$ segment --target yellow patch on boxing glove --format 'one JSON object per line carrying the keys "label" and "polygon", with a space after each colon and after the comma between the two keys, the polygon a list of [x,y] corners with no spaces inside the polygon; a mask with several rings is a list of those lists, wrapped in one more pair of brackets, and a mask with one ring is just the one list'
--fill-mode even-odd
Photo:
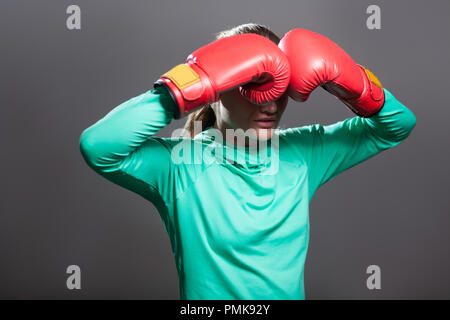
{"label": "yellow patch on boxing glove", "polygon": [[365,71],[368,77],[369,81],[376,85],[377,86],[381,89],[383,89],[381,84],[378,78],[368,69],[363,66],[361,66]]}
{"label": "yellow patch on boxing glove", "polygon": [[200,81],[199,75],[191,68],[185,64],[181,64],[176,66],[164,74],[163,76],[169,79],[181,90],[187,87]]}

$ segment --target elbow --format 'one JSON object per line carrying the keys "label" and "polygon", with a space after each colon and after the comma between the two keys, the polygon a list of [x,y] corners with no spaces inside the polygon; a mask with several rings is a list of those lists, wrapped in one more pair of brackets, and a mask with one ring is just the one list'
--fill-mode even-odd
{"label": "elbow", "polygon": [[[412,111],[405,107],[395,111],[387,116],[385,120],[387,125],[383,130],[384,132],[380,135],[385,141],[388,145],[388,147],[393,147],[397,145],[404,140],[409,137],[416,125],[417,119]],[[391,117],[391,119],[387,119]]]}
{"label": "elbow", "polygon": [[416,125],[416,117],[409,109],[405,109],[399,122],[396,126],[396,128],[392,130],[390,134],[388,134],[388,140],[392,143],[391,147],[395,146],[403,141],[408,138],[411,133]]}
{"label": "elbow", "polygon": [[94,127],[86,129],[81,133],[79,140],[79,149],[83,158],[90,168],[99,173],[104,172],[118,171],[122,161],[123,160],[114,153],[110,141],[104,139],[104,135],[100,134]]}
{"label": "elbow", "polygon": [[89,128],[83,131],[79,138],[79,149],[83,158],[86,162],[88,165],[93,166],[95,163],[94,158],[95,160],[94,153],[95,149],[96,149],[94,140],[92,136],[89,132]]}
{"label": "elbow", "polygon": [[100,137],[96,134],[95,130],[91,130],[91,128],[87,128],[81,133],[79,140],[79,149],[84,160],[90,167],[96,171],[103,169],[107,164],[104,160],[106,152],[105,148],[105,144]]}
{"label": "elbow", "polygon": [[385,104],[381,111],[382,113],[381,118],[387,123],[387,127],[391,131],[389,135],[393,142],[397,143],[407,138],[415,127],[417,122],[416,117],[412,111],[400,102],[388,91],[385,89]]}
{"label": "elbow", "polygon": [[407,108],[404,108],[401,120],[402,126],[401,124],[402,131],[401,129],[400,141],[406,139],[410,134],[412,132],[416,125],[417,121],[416,117],[412,111]]}

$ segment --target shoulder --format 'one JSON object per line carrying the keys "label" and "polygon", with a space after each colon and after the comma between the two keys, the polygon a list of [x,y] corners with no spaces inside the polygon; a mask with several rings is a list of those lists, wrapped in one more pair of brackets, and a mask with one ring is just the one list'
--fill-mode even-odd
{"label": "shoulder", "polygon": [[325,126],[318,124],[313,124],[311,125],[302,126],[298,127],[294,127],[283,129],[279,129],[276,133],[280,139],[280,143],[290,144],[291,143],[297,143],[306,142],[312,139],[316,136],[325,133]]}

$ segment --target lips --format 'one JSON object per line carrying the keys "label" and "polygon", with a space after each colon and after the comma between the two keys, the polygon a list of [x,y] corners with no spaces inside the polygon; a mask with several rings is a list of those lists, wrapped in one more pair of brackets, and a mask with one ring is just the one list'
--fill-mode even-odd
{"label": "lips", "polygon": [[263,118],[255,120],[259,127],[266,128],[270,128],[274,127],[276,123],[276,119],[274,118]]}

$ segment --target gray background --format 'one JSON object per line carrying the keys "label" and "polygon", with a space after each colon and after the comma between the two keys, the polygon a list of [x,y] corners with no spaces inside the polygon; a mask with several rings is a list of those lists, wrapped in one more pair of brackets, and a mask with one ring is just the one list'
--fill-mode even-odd
{"label": "gray background", "polygon": [[[306,299],[450,299],[449,139],[450,135],[448,96],[450,1],[440,1],[232,0],[98,1],[34,1],[2,0],[0,6],[1,59],[0,64],[1,137],[0,298],[19,299],[107,299],[178,299],[178,279],[168,237],[152,203],[100,177],[84,163],[78,148],[79,134],[118,104],[149,89],[158,76],[185,59],[189,53],[214,39],[213,33],[248,21],[266,24],[280,36],[296,26],[310,29],[332,38],[357,61],[371,69],[395,96],[415,113],[418,124],[409,138],[401,144],[344,173],[318,190],[311,204],[311,239],[305,270]],[[323,90],[316,90],[306,104],[290,102],[281,123],[282,127],[320,123],[327,124],[353,116],[344,105]],[[80,5],[82,12],[82,30],[70,31],[66,28],[66,7],[71,4]],[[372,3],[381,6],[382,30],[367,30],[365,9]],[[82,290],[66,289],[66,267],[73,263],[82,269]],[[366,286],[366,267],[373,264],[381,267],[381,290],[368,290]],[[158,135],[166,136],[183,125],[183,121],[175,121]]]}

